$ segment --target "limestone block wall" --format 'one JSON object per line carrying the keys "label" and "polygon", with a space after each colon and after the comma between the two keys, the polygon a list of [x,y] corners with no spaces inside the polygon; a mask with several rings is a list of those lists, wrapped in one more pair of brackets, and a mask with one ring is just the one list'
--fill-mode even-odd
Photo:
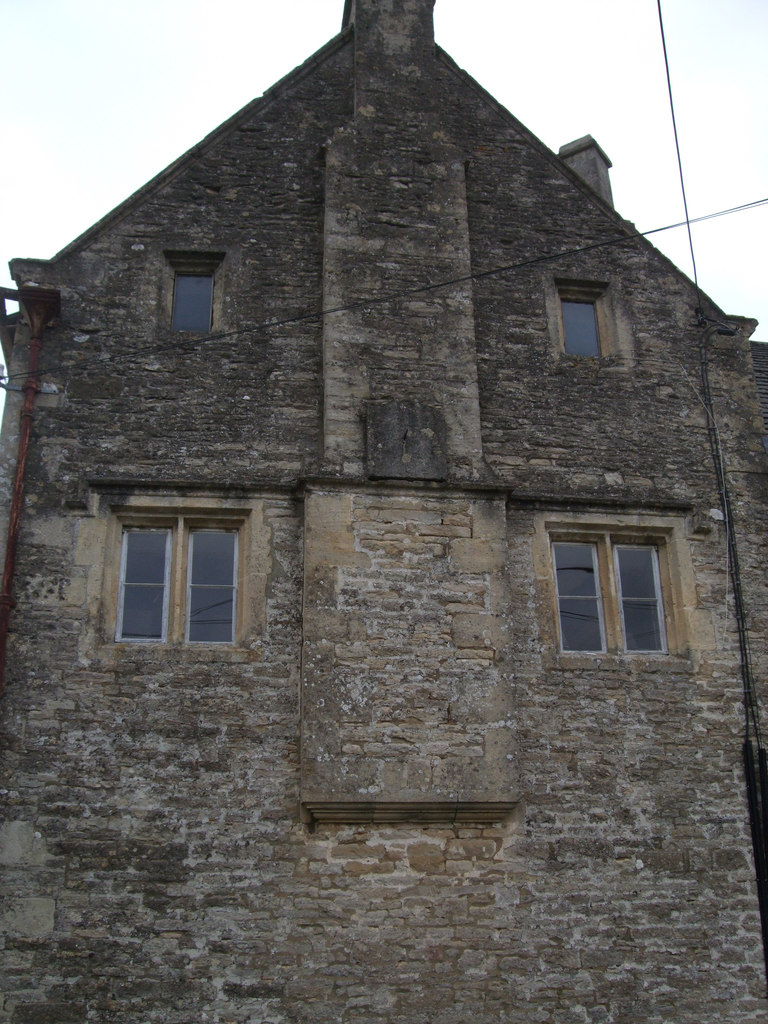
{"label": "limestone block wall", "polygon": [[[399,132],[366,126],[356,131],[337,133],[326,154],[324,261],[323,273],[324,325],[324,422],[325,456],[329,466],[352,474],[364,468],[365,441],[360,412],[368,401],[408,398],[439,407],[446,421],[449,444],[449,474],[472,478],[483,477],[482,453],[470,268],[465,169],[461,150],[421,138],[404,140]],[[408,294],[411,290],[440,281],[454,281],[450,288]],[[375,297],[375,308],[359,308],[361,296]],[[391,302],[381,301],[400,292],[405,294]]]}
{"label": "limestone block wall", "polygon": [[517,799],[514,710],[506,673],[506,533],[504,497],[376,491],[311,491],[306,504],[303,685],[302,692],[302,801],[312,814],[331,813],[325,804],[346,805],[349,815],[382,815],[382,804],[399,806],[399,816],[412,819],[418,805],[427,804],[418,813],[469,814],[468,803],[482,816],[508,813]]}
{"label": "limestone block wall", "polygon": [[[354,1],[363,39],[349,30],[53,261],[20,261],[15,272],[61,290],[62,317],[44,336],[45,380],[59,390],[39,400],[28,472],[5,693],[0,709],[1,1024],[500,1024],[742,1024],[766,1019],[765,982],[741,759],[743,708],[726,547],[700,389],[696,295],[687,280],[618,218],[507,112],[431,45],[427,0]],[[242,534],[242,613],[233,645],[114,642],[121,527],[159,517],[235,523]],[[612,535],[660,544],[669,651],[653,655],[559,651],[551,537]],[[742,337],[713,340],[710,360],[714,405],[730,480],[758,683],[766,670],[766,461]],[[169,327],[174,273],[167,252],[220,253],[211,336],[181,336]],[[558,313],[561,282],[597,288],[608,335],[599,359],[565,358]],[[428,469],[397,476],[397,451],[370,458],[401,420],[440,437],[417,450]],[[10,401],[0,492],[7,495],[15,425]],[[386,290],[437,284],[458,277],[452,286],[385,302]],[[13,371],[23,368],[27,334],[18,330]],[[366,19],[378,11],[386,19],[381,39]]]}
{"label": "limestone block wall", "polygon": [[[289,495],[238,495],[238,508],[252,502],[256,564],[249,586],[263,588],[263,612],[232,649],[114,645],[103,631],[106,592],[92,553],[126,505],[126,493],[115,490],[83,512],[37,524],[26,536],[56,578],[81,584],[43,587],[30,559],[24,560],[18,596],[31,613],[15,626],[14,674],[3,704],[3,823],[0,833],[4,983],[0,1019],[9,1024],[218,1020],[285,1024],[415,1022],[584,1021],[756,1022],[764,1018],[761,954],[740,765],[741,708],[733,634],[724,615],[723,534],[676,514],[684,585],[680,617],[696,647],[658,656],[556,654],[551,580],[543,535],[550,524],[582,517],[622,525],[606,512],[547,512],[489,494],[314,486],[302,502]],[[404,802],[444,788],[449,796],[460,773],[475,781],[478,766],[497,792],[470,791],[478,803],[506,788],[515,802],[498,821],[458,820],[438,802],[443,820],[428,820],[421,811],[395,821],[302,820],[299,803],[309,789],[351,804],[353,779]],[[156,492],[154,503],[213,505],[220,497]],[[62,645],[39,643],[53,629],[72,638],[65,660]],[[333,756],[306,766],[323,745]]]}

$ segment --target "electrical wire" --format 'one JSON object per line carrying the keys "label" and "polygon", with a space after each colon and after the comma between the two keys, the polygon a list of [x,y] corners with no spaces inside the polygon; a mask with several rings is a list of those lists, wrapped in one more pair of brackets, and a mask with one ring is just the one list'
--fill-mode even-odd
{"label": "electrical wire", "polygon": [[[697,316],[703,332],[699,346],[700,375],[702,394],[696,393],[706,412],[707,428],[726,533],[728,560],[733,591],[734,607],[739,638],[744,696],[746,741],[753,733],[759,751],[763,748],[755,688],[746,613],[744,603],[738,552],[729,487],[719,428],[715,416],[710,384],[708,344],[713,333],[736,334],[735,329],[707,318],[702,313],[695,258],[674,105],[670,69],[663,20],[661,0],[657,0],[658,14],[675,145],[686,224],[697,298]],[[766,952],[768,968],[768,948]]]}
{"label": "electrical wire", "polygon": [[[519,262],[395,291],[376,296],[371,295],[347,304],[288,317],[264,321],[233,330],[188,338],[178,337],[169,343],[122,348],[118,355],[120,359],[131,357],[143,358],[169,351],[177,352],[190,348],[207,346],[211,343],[233,337],[244,337],[278,328],[319,321],[330,315],[369,308],[469,282],[506,274],[529,267],[559,260],[604,248],[627,243],[656,234],[712,219],[768,205],[768,197],[700,216],[691,220],[681,221],[643,231],[630,231],[590,244],[530,258]],[[6,376],[0,384],[0,388],[5,388],[12,380],[27,377],[26,370]],[[66,363],[44,365],[40,370],[41,374],[68,368]],[[91,366],[105,364],[105,359],[81,363],[77,371],[87,370]],[[80,330],[79,326],[62,324],[72,330]]]}
{"label": "electrical wire", "polygon": [[693,279],[697,295],[697,309],[701,310],[701,297],[698,282],[697,272],[686,193],[673,98],[670,72],[664,28],[661,4],[661,0],[657,0],[657,6],[668,92],[670,108],[681,188],[693,273]]}
{"label": "electrical wire", "polygon": [[726,578],[730,577],[738,639],[745,720],[744,725],[743,759],[761,925],[765,974],[768,981],[768,760],[762,739],[748,624],[741,577],[739,554],[726,467],[711,391],[709,367],[709,341],[714,333],[734,335],[736,331],[727,325],[717,323],[704,316],[699,286],[671,83],[671,77],[662,15],[661,0],[657,0],[658,13],[676,152],[697,301],[697,314],[702,333],[699,344],[699,355],[702,398],[707,418],[707,430],[725,529],[728,567]]}
{"label": "electrical wire", "polygon": [[657,6],[680,180],[697,300],[697,317],[702,332],[699,342],[699,357],[702,398],[707,418],[707,429],[719,498],[724,519],[728,566],[726,578],[730,577],[738,639],[745,720],[744,725],[743,758],[763,946],[765,975],[768,982],[768,757],[762,740],[746,609],[743,592],[738,548],[725,460],[712,397],[709,367],[709,342],[713,334],[736,335],[736,329],[704,317],[698,280],[673,99],[661,4],[661,0],[657,0]]}
{"label": "electrical wire", "polygon": [[739,649],[745,720],[744,725],[743,757],[747,798],[763,944],[764,966],[768,982],[768,757],[762,738],[746,608],[743,593],[737,541],[732,512],[732,505],[720,435],[716,421],[710,384],[709,363],[709,340],[714,333],[735,334],[735,329],[700,316],[700,326],[704,329],[699,342],[700,369],[703,399],[707,413],[707,427],[719,496],[725,523],[729,571],[731,580]]}

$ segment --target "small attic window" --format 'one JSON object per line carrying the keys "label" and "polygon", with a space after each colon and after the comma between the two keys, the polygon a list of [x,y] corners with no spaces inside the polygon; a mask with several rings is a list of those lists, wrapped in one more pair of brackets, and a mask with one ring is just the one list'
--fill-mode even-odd
{"label": "small attic window", "polygon": [[612,318],[606,306],[607,283],[556,279],[555,284],[559,301],[559,349],[567,355],[583,358],[607,356],[612,350]]}
{"label": "small attic window", "polygon": [[561,300],[564,341],[566,354],[581,356],[600,356],[600,350],[595,303],[586,301]]}
{"label": "small attic window", "polygon": [[165,255],[173,272],[173,281],[171,305],[171,326],[173,331],[204,333],[210,332],[216,319],[215,295],[219,284],[217,271],[224,257],[224,253],[205,253],[166,251]]}
{"label": "small attic window", "polygon": [[210,331],[211,325],[214,278],[212,274],[196,275],[178,273],[175,275],[172,322],[172,329],[176,331],[188,331],[206,333]]}

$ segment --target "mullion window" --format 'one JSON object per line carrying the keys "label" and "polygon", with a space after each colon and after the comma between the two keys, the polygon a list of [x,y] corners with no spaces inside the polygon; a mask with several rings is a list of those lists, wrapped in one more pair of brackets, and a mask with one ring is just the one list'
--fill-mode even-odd
{"label": "mullion window", "polygon": [[182,516],[173,527],[125,527],[122,536],[115,638],[117,642],[164,642],[183,639],[193,643],[234,643],[237,602],[238,529],[189,529]]}
{"label": "mullion window", "polygon": [[667,641],[658,547],[651,544],[616,543],[609,533],[588,542],[563,540],[552,544],[561,650],[565,652],[597,652],[620,649],[628,653],[667,653]]}

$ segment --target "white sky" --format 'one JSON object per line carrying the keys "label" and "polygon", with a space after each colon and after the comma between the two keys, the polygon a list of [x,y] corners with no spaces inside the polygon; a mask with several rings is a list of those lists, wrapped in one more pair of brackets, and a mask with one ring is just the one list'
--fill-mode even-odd
{"label": "white sky", "polygon": [[[12,286],[6,263],[13,257],[50,257],[238,109],[282,77],[339,31],[344,0],[85,0],[0,0],[3,150],[0,165],[0,284]],[[616,209],[643,231],[684,219],[655,0],[436,0],[436,39],[450,55],[552,149],[591,133],[613,161],[612,182]],[[768,3],[764,0],[661,0],[691,218],[768,197],[768,60]],[[768,206],[693,225],[699,284],[726,312],[762,320],[754,338],[768,341]],[[681,228],[652,239],[688,274],[691,270],[686,233]]]}

